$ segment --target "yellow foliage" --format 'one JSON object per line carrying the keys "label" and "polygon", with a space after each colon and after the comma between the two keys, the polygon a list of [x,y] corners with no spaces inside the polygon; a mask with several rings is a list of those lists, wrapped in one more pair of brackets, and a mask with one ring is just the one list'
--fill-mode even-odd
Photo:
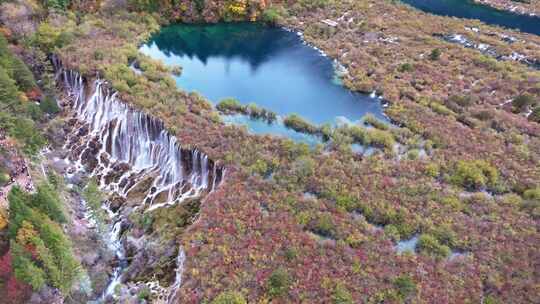
{"label": "yellow foliage", "polygon": [[37,236],[37,232],[32,224],[27,221],[23,221],[22,223],[22,227],[17,231],[17,234],[16,239],[18,243],[24,245],[28,244],[31,240]]}
{"label": "yellow foliage", "polygon": [[266,296],[264,296],[258,300],[257,303],[260,304],[266,304],[270,303],[270,301],[267,297],[266,299]]}
{"label": "yellow foliage", "polygon": [[247,1],[245,0],[235,0],[230,3],[228,7],[229,11],[238,16],[242,16],[246,15],[247,5]]}
{"label": "yellow foliage", "polygon": [[7,227],[8,223],[8,218],[7,213],[5,209],[0,208],[0,230],[2,230]]}
{"label": "yellow foliage", "polygon": [[23,93],[21,92],[19,95],[19,97],[20,101],[24,103],[29,101],[28,97]]}

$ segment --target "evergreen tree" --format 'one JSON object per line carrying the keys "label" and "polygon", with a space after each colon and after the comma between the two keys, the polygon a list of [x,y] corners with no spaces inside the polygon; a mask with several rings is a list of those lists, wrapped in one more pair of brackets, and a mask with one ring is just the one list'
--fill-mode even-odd
{"label": "evergreen tree", "polygon": [[44,5],[49,9],[51,9],[61,11],[65,11],[68,7],[71,1],[69,0],[44,0]]}
{"label": "evergreen tree", "polygon": [[46,140],[36,127],[33,121],[29,119],[25,118],[15,120],[14,126],[10,132],[9,131],[10,135],[14,137],[25,145],[24,150],[27,154],[33,155],[37,153],[41,147],[46,144]]}
{"label": "evergreen tree", "polygon": [[[68,294],[72,285],[78,276],[80,266],[72,253],[72,245],[57,222],[50,219],[49,214],[62,221],[66,220],[60,206],[60,200],[50,185],[43,184],[38,187],[38,192],[33,195],[29,195],[16,187],[9,193],[10,212],[9,235],[15,250],[12,251],[14,260],[16,259],[17,263],[16,275],[18,279],[38,288],[44,284],[53,286],[61,290],[64,294]],[[34,249],[37,254],[33,257],[22,245],[27,245]]]}
{"label": "evergreen tree", "polygon": [[66,220],[64,213],[61,207],[60,199],[54,189],[50,185],[43,183],[37,186],[37,191],[32,197],[30,203],[32,207],[40,211],[46,215],[51,219],[59,223],[63,223],[67,221]]}
{"label": "evergreen tree", "polygon": [[24,248],[15,241],[11,241],[10,245],[10,249],[12,253],[13,261],[12,259],[14,273],[16,278],[21,281],[25,282],[31,285],[35,292],[45,285],[45,272],[41,269],[32,261],[31,256]]}
{"label": "evergreen tree", "polygon": [[25,92],[35,87],[36,83],[33,74],[23,61],[18,58],[12,54],[7,46],[7,42],[5,38],[0,35],[0,65],[8,76],[14,80],[19,88]]}
{"label": "evergreen tree", "polygon": [[32,210],[26,205],[26,201],[28,201],[28,195],[24,192],[17,186],[14,186],[8,195],[9,207],[9,225],[8,227],[9,231],[9,235],[11,239],[15,239],[17,235],[17,232],[22,225],[22,221],[30,219],[33,217]]}
{"label": "evergreen tree", "polygon": [[7,73],[6,69],[0,68],[0,111],[10,108],[13,110],[14,105],[19,102],[18,94],[18,90],[15,82]]}
{"label": "evergreen tree", "polygon": [[13,72],[13,77],[19,87],[22,91],[26,92],[37,86],[35,81],[32,73],[23,61],[16,57],[12,56],[11,61],[11,68]]}
{"label": "evergreen tree", "polygon": [[56,114],[61,111],[55,99],[49,96],[45,96],[45,97],[40,103],[40,109],[44,112],[50,114]]}
{"label": "evergreen tree", "polygon": [[65,294],[69,293],[69,290],[79,274],[79,268],[80,266],[74,257],[71,249],[72,247],[71,242],[66,238],[58,224],[46,219],[39,230],[43,244],[39,244],[38,251],[46,269],[49,277],[49,282],[55,287],[59,288]]}

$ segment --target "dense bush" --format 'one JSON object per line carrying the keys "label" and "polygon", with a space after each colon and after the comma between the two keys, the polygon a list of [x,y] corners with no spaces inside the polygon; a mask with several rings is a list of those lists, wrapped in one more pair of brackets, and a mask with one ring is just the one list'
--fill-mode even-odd
{"label": "dense bush", "polygon": [[219,111],[227,113],[230,112],[235,113],[239,113],[237,112],[243,113],[244,109],[244,106],[237,100],[233,98],[229,98],[221,100],[216,107]]}
{"label": "dense bush", "polygon": [[540,188],[535,188],[537,189],[530,189],[525,191],[524,194],[524,198],[530,200],[535,200],[540,201]]}
{"label": "dense bush", "polygon": [[237,292],[229,291],[231,292],[223,292],[216,297],[216,298],[212,300],[211,304],[245,304],[247,303],[241,293]]}
{"label": "dense bush", "polygon": [[218,111],[228,115],[233,114],[241,114],[248,115],[254,119],[263,119],[270,123],[274,122],[278,116],[274,112],[258,107],[256,104],[252,103],[246,106],[241,104],[239,101],[233,98],[226,98],[219,102],[216,107]]}
{"label": "dense bush", "polygon": [[441,50],[437,48],[432,50],[429,56],[430,59],[434,61],[439,60],[441,55]]}
{"label": "dense bush", "polygon": [[335,304],[353,304],[354,302],[351,294],[344,284],[340,283],[337,283],[332,295],[332,303]]}
{"label": "dense bush", "polygon": [[416,248],[417,251],[424,254],[438,258],[444,258],[450,255],[451,251],[449,247],[440,243],[438,239],[431,235],[427,234],[422,234],[419,238]]}
{"label": "dense bush", "polygon": [[283,7],[279,6],[271,6],[263,11],[262,16],[262,21],[266,23],[274,25],[280,23],[283,17],[286,13],[286,12]]}
{"label": "dense bush", "polygon": [[314,226],[313,231],[318,234],[324,237],[333,238],[335,238],[336,229],[334,221],[330,214],[325,213],[318,216],[314,224]]}
{"label": "dense bush", "polygon": [[402,73],[405,72],[410,72],[414,70],[414,68],[412,64],[408,63],[404,63],[400,65],[399,64],[398,71]]}
{"label": "dense bush", "polygon": [[476,57],[475,57],[473,61],[476,66],[486,69],[490,71],[497,72],[501,70],[499,63],[496,59],[484,55],[480,55]]}
{"label": "dense bush", "polygon": [[475,160],[473,161],[458,161],[450,178],[451,182],[464,188],[470,190],[479,190],[486,187],[495,187],[499,181],[499,174],[496,168],[495,168],[485,161],[481,160]]}
{"label": "dense bush", "polygon": [[67,9],[71,2],[71,0],[41,0],[41,1],[46,8],[55,10],[60,11],[64,11]]}
{"label": "dense bush", "polygon": [[60,48],[68,43],[72,40],[73,36],[72,32],[64,31],[46,22],[42,22],[39,26],[37,30],[33,36],[32,35],[31,43],[35,46],[39,48],[48,54],[52,52],[57,48]]}
{"label": "dense bush", "polygon": [[454,112],[449,109],[444,105],[440,103],[436,102],[431,102],[430,104],[429,102],[429,107],[435,112],[442,115],[449,116],[454,115]]}
{"label": "dense bush", "polygon": [[285,268],[280,267],[273,271],[268,279],[267,284],[267,291],[268,295],[272,298],[276,298],[284,296],[289,292],[290,287],[292,280],[289,274]]}
{"label": "dense bush", "polygon": [[417,288],[415,282],[407,275],[401,275],[395,279],[393,283],[402,299],[405,299],[411,295],[415,293]]}
{"label": "dense bush", "polygon": [[451,248],[455,246],[458,238],[458,235],[453,231],[449,225],[442,225],[435,228],[431,231],[431,234],[443,245],[445,245]]}
{"label": "dense bush", "polygon": [[45,285],[46,281],[46,275],[44,271],[38,267],[32,259],[31,253],[26,250],[20,245],[16,242],[12,241],[10,245],[11,253],[13,257],[13,262],[14,274],[18,281],[19,280],[25,282],[32,286],[35,291],[39,290]]}
{"label": "dense bush", "polygon": [[392,151],[395,143],[395,140],[393,136],[390,132],[377,129],[369,129],[368,132],[369,143],[374,146],[377,147],[383,148],[389,151]]}
{"label": "dense bush", "polygon": [[536,99],[532,95],[528,94],[521,94],[512,100],[512,103],[513,111],[517,113],[522,112],[526,110],[531,106],[533,106],[537,104],[538,103]]}
{"label": "dense bush", "polygon": [[387,130],[390,128],[388,124],[381,121],[377,119],[374,115],[370,114],[367,114],[364,118],[364,123],[367,125],[373,126],[374,128],[382,130]]}
{"label": "dense bush", "polygon": [[303,119],[303,118],[296,114],[291,114],[284,119],[284,123],[286,127],[290,128],[298,132],[310,134],[316,134],[319,132],[319,128],[316,126]]}
{"label": "dense bush", "polygon": [[525,191],[523,197],[524,195],[524,199],[521,204],[521,208],[529,213],[532,217],[536,219],[540,218],[540,188],[535,188],[537,189],[530,189]]}

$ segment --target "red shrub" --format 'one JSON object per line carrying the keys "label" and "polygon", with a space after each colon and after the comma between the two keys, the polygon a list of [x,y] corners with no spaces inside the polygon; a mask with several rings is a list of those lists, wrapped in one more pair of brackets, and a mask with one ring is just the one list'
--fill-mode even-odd
{"label": "red shrub", "polygon": [[38,87],[36,87],[30,90],[31,91],[26,92],[26,96],[31,100],[35,101],[39,101],[41,99],[42,95],[42,93]]}
{"label": "red shrub", "polygon": [[12,260],[11,253],[8,251],[5,255],[0,258],[0,278],[5,279],[11,274],[12,270]]}

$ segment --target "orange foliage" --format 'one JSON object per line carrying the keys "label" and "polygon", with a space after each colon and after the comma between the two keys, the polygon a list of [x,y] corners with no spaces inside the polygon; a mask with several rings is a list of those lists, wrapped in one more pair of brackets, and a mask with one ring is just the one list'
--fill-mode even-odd
{"label": "orange foliage", "polygon": [[12,34],[11,30],[5,27],[0,27],[0,35],[2,35],[6,37],[8,40],[12,35]]}
{"label": "orange foliage", "polygon": [[0,230],[2,230],[6,228],[8,224],[8,218],[7,213],[4,209],[0,209]]}

